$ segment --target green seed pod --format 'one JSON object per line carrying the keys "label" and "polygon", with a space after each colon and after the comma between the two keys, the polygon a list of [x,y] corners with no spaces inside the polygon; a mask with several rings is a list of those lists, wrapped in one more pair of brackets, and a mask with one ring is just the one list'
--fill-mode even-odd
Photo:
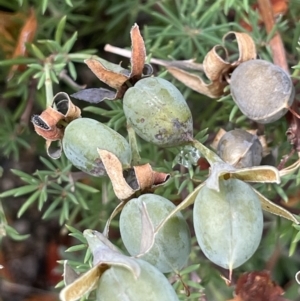
{"label": "green seed pod", "polygon": [[260,201],[257,195],[249,185],[237,179],[220,180],[220,191],[211,190],[205,186],[200,190],[196,198],[193,211],[194,227],[197,240],[203,252],[209,260],[222,267],[231,270],[241,265],[249,259],[254,253],[258,247],[262,236],[263,224],[263,216]]}
{"label": "green seed pod", "polygon": [[260,123],[270,123],[276,121],[284,115],[292,104],[294,100],[294,88],[290,76],[281,68],[269,62],[262,60],[249,60],[239,65],[232,73],[230,81],[230,86],[233,99],[244,115],[253,120]]}
{"label": "green seed pod", "polygon": [[220,140],[218,144],[217,151],[222,160],[228,163],[237,168],[245,168],[254,166],[258,166],[261,162],[263,153],[263,148],[257,136],[250,133],[244,130],[240,129],[235,129],[224,134]]}
{"label": "green seed pod", "polygon": [[147,141],[163,147],[176,146],[184,143],[192,138],[193,132],[193,125],[191,112],[184,98],[178,89],[168,81],[161,78],[150,77],[141,80],[136,83],[134,87],[129,88],[126,92],[123,99],[123,108],[127,119],[134,129],[137,134],[142,138]]}
{"label": "green seed pod", "polygon": [[101,176],[106,175],[106,171],[97,151],[97,148],[103,149],[111,152],[117,156],[125,168],[130,166],[131,158],[131,150],[129,145],[125,138],[123,137],[115,131],[103,124],[95,120],[87,118],[80,118],[71,122],[66,128],[62,142],[65,155],[74,166],[87,173],[94,176]]}
{"label": "green seed pod", "polygon": [[[180,270],[187,262],[191,249],[191,238],[189,229],[187,224],[181,213],[178,213],[167,221],[163,228],[156,234],[154,243],[150,250],[140,257],[144,260],[150,263],[163,273]],[[120,231],[123,242],[130,255],[135,256],[141,253],[140,249],[142,244],[142,239],[146,240],[152,234],[143,233],[143,225],[142,218],[144,218],[141,209],[144,203],[150,220],[154,229],[161,223],[175,207],[173,203],[166,199],[158,195],[150,194],[145,194],[137,198],[131,200],[126,204],[121,213],[120,220]]]}
{"label": "green seed pod", "polygon": [[140,275],[135,279],[131,271],[121,266],[113,266],[104,272],[100,279],[97,287],[96,296],[97,301],[123,301],[127,300],[134,301],[177,301],[179,300],[172,286],[164,275],[154,267],[148,263],[140,259],[136,259],[141,269]]}

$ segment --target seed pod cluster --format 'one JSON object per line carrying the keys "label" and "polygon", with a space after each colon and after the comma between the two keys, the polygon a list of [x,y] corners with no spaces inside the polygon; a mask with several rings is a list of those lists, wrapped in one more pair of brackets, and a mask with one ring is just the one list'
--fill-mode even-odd
{"label": "seed pod cluster", "polygon": [[294,88],[290,77],[282,68],[264,60],[249,60],[239,65],[232,73],[230,81],[230,88],[233,99],[244,115],[253,120],[259,123],[267,124],[276,121],[284,115],[292,104],[294,100]]}

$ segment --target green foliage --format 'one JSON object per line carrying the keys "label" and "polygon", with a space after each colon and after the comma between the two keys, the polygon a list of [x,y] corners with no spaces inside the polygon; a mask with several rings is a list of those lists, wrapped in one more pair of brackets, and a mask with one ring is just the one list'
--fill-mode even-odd
{"label": "green foliage", "polygon": [[29,143],[25,140],[27,139],[29,134],[27,129],[24,129],[21,125],[16,123],[16,121],[19,117],[18,114],[14,114],[14,117],[11,112],[7,110],[3,110],[5,111],[0,111],[0,116],[3,121],[3,125],[0,129],[0,143],[3,156],[13,156],[17,161],[19,158],[20,150],[25,149],[29,149],[30,147]]}
{"label": "green foliage", "polygon": [[[10,57],[0,54],[0,67],[3,71],[0,76],[1,93],[0,104],[0,183],[10,177],[18,184],[0,192],[0,240],[6,235],[17,241],[28,238],[27,234],[21,235],[10,225],[9,203],[15,199],[23,200],[16,218],[23,216],[33,206],[42,212],[42,219],[56,221],[63,230],[79,241],[78,245],[69,246],[64,256],[78,273],[86,272],[92,265],[92,256],[82,232],[85,228],[103,230],[110,215],[119,203],[114,194],[111,183],[107,177],[96,178],[79,171],[63,156],[57,160],[47,159],[43,140],[34,132],[30,119],[33,114],[38,114],[51,105],[55,94],[62,91],[71,95],[86,86],[96,88],[103,86],[84,64],[84,59],[100,57],[118,63],[123,60],[122,67],[127,68],[128,60],[107,53],[102,50],[105,43],[129,49],[130,43],[129,30],[134,23],[138,23],[145,41],[148,57],[164,60],[185,60],[194,59],[201,64],[207,52],[214,46],[222,43],[222,36],[229,31],[245,31],[240,20],[257,25],[260,18],[257,12],[250,8],[254,1],[219,0],[215,1],[187,0],[146,1],[134,0],[119,1],[115,0],[94,1],[78,0],[26,0],[10,1],[0,0],[0,6],[6,11],[27,13],[33,6],[37,17],[38,27],[34,41],[26,43],[26,56]],[[170,173],[170,179],[163,187],[159,187],[155,192],[177,204],[193,191],[197,185],[207,180],[208,172],[198,161],[201,155],[188,147],[162,148],[136,137],[136,151],[141,158],[141,163],[150,163],[156,171]],[[168,80],[176,86],[184,96],[193,115],[194,137],[201,142],[209,145],[220,128],[231,130],[235,128],[257,128],[257,124],[252,123],[240,111],[229,94],[215,100],[195,92],[176,80],[162,67],[154,65],[156,76]],[[209,300],[223,301],[231,298],[232,293],[219,276],[221,271],[203,256],[193,233],[192,248],[188,264],[172,281],[180,300],[198,300],[205,294]],[[293,273],[283,269],[285,265],[294,268],[299,261],[298,255],[300,236],[300,227],[270,214],[265,214],[264,234],[259,249],[250,260],[237,269],[236,275],[243,272],[263,269],[278,245],[283,251],[280,258],[284,274]],[[296,1],[291,1],[288,13],[277,20],[276,28],[281,34],[287,52],[289,65],[294,68],[292,76],[297,91],[300,70],[298,41],[300,33],[299,17],[300,7]],[[82,116],[98,120],[127,138],[128,134],[122,100],[111,101],[107,100],[95,105],[74,101],[82,110]],[[253,185],[260,193],[279,204],[284,204],[292,198],[299,198],[300,170],[282,177],[280,185],[260,183]],[[289,124],[282,118],[264,127],[264,133],[273,157],[271,165],[277,166],[292,149],[285,137]],[[268,33],[258,25],[253,27],[252,35],[261,58],[272,62],[272,55],[268,44],[274,32]],[[15,65],[24,65],[25,69],[15,71],[12,78],[7,82],[8,71]],[[187,209],[182,212],[188,224],[192,225],[192,211]],[[120,229],[117,217],[110,224],[111,232]],[[114,237],[114,243],[126,252],[120,238],[117,233]],[[274,268],[274,280],[281,281],[280,268]],[[236,46],[229,48],[230,59],[236,59]],[[296,298],[292,288],[287,294],[287,298]],[[295,153],[287,163],[294,162],[299,158]],[[299,202],[293,212],[299,213]],[[190,295],[183,293],[188,288]]]}
{"label": "green foliage", "polygon": [[45,211],[42,218],[54,218],[58,217],[61,226],[67,220],[74,219],[80,210],[90,210],[85,197],[89,194],[97,193],[98,190],[88,185],[75,181],[70,170],[72,166],[64,157],[62,159],[51,162],[44,158],[39,158],[47,168],[47,170],[38,170],[31,175],[18,170],[12,170],[12,172],[20,178],[26,185],[6,191],[0,194],[0,198],[10,197],[8,196],[18,197],[29,194],[29,196],[18,211],[18,217],[22,216],[26,210],[36,202],[39,210],[43,208],[45,202],[52,202]]}

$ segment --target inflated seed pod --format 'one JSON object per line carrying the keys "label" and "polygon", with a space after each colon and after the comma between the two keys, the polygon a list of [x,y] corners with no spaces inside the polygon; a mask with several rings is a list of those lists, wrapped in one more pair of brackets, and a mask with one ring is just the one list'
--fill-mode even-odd
{"label": "inflated seed pod", "polygon": [[[162,272],[166,273],[180,270],[187,262],[191,249],[191,235],[187,224],[181,213],[178,213],[167,221],[163,228],[156,234],[154,243],[151,249],[140,258],[150,263]],[[145,194],[137,198],[131,200],[126,204],[121,213],[120,220],[120,231],[123,242],[130,255],[135,256],[141,253],[140,248],[142,239],[146,239],[146,237],[142,237],[143,233],[142,222],[143,215],[141,210],[144,202],[150,221],[155,229],[168,215],[176,206],[167,199],[158,195],[150,194]]]}
{"label": "inflated seed pod", "polygon": [[249,185],[237,179],[232,179],[224,180],[220,179],[220,191],[212,190],[205,186],[200,191],[196,198],[193,211],[194,228],[197,240],[201,249],[208,259],[220,266],[227,269],[233,269],[241,265],[249,259],[255,252],[261,240],[263,227],[263,216],[260,201],[257,195]]}
{"label": "inflated seed pod", "polygon": [[260,123],[270,123],[276,121],[285,114],[293,102],[294,98],[294,88],[290,76],[281,68],[269,62],[262,60],[249,60],[239,65],[232,73],[230,81],[230,88],[233,99],[244,115],[253,120]]}
{"label": "inflated seed pod", "polygon": [[127,90],[123,99],[123,108],[127,119],[139,136],[148,142],[164,147],[180,145],[192,138],[193,132],[193,125],[191,112],[184,98],[178,89],[171,83],[161,78],[153,77],[149,77],[139,81],[132,87]]}
{"label": "inflated seed pod", "polygon": [[131,150],[129,145],[125,138],[123,137],[115,131],[103,124],[93,119],[85,118],[80,118],[73,121],[66,127],[62,141],[64,153],[71,163],[79,169],[93,176],[101,176],[106,175],[106,171],[97,151],[97,148],[103,149],[111,152],[117,156],[125,168],[130,166],[131,160]]}
{"label": "inflated seed pod", "polygon": [[140,275],[135,280],[133,273],[125,267],[119,266],[114,266],[104,272],[98,283],[96,294],[97,301],[122,301],[126,300],[135,301],[177,301],[179,300],[172,286],[164,275],[149,263],[140,259],[137,259],[137,263],[139,264],[141,271]]}
{"label": "inflated seed pod", "polygon": [[263,148],[257,136],[250,133],[244,130],[240,129],[236,129],[225,133],[220,140],[218,144],[217,151],[219,156],[226,162],[232,165],[237,168],[245,168],[259,165],[262,159],[263,153]]}

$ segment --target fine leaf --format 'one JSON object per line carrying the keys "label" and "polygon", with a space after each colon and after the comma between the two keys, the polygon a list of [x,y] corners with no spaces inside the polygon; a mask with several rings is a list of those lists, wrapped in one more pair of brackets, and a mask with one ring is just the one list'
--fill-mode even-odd
{"label": "fine leaf", "polygon": [[40,191],[38,190],[34,192],[21,207],[18,212],[17,216],[18,216],[19,219],[23,214],[37,199],[40,193]]}
{"label": "fine leaf", "polygon": [[57,26],[55,34],[55,41],[59,44],[61,44],[61,40],[63,32],[65,27],[67,16],[63,16],[65,17],[62,17]]}
{"label": "fine leaf", "polygon": [[78,32],[74,32],[74,33],[70,39],[64,44],[62,48],[63,52],[67,52],[66,53],[70,52],[70,51],[72,48],[74,44],[77,39],[78,34],[76,33]]}

